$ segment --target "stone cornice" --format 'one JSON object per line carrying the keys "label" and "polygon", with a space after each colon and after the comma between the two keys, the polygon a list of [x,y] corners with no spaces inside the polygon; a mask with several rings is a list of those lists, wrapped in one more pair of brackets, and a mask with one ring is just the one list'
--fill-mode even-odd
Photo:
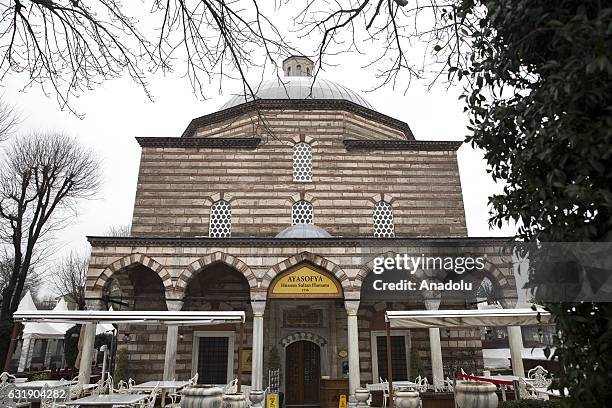
{"label": "stone cornice", "polygon": [[424,151],[456,151],[464,143],[457,141],[439,141],[417,140],[369,140],[345,139],[343,142],[347,150],[401,150]]}
{"label": "stone cornice", "polygon": [[223,247],[241,247],[245,246],[260,247],[290,247],[303,246],[336,247],[359,246],[380,247],[384,250],[396,246],[414,246],[421,247],[425,245],[432,247],[467,246],[495,246],[507,244],[514,241],[514,237],[475,237],[453,238],[377,238],[353,237],[312,238],[308,239],[285,238],[249,237],[219,238],[193,237],[118,237],[86,236],[92,246],[145,246],[154,245],[158,246]]}
{"label": "stone cornice", "polygon": [[273,109],[324,110],[328,110],[337,111],[341,110],[351,112],[359,115],[363,117],[402,131],[408,140],[413,140],[414,136],[408,124],[404,122],[347,100],[325,99],[258,99],[193,119],[186,128],[181,137],[186,138],[191,137],[198,128],[204,126],[233,118],[252,111]]}
{"label": "stone cornice", "polygon": [[236,148],[255,149],[260,143],[262,138],[256,137],[239,137],[235,138],[215,137],[198,138],[192,137],[187,138],[167,137],[135,137],[141,147],[184,148]]}

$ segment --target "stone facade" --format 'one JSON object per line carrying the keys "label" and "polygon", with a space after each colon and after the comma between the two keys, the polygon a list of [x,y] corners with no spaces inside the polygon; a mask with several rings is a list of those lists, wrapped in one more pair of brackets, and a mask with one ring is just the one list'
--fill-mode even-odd
{"label": "stone facade", "polygon": [[[517,296],[512,266],[501,250],[505,240],[468,238],[456,154],[459,143],[416,141],[407,124],[349,101],[275,100],[250,102],[192,120],[181,138],[139,138],[142,152],[130,237],[89,237],[92,249],[87,281],[87,296],[92,300],[121,301],[130,310],[243,310],[247,314],[245,348],[263,347],[263,364],[243,373],[242,382],[251,383],[262,377],[264,387],[273,349],[279,349],[282,369],[285,373],[285,349],[298,340],[316,343],[321,353],[320,375],[336,378],[350,378],[351,388],[378,381],[373,346],[378,332],[383,331],[385,310],[424,309],[424,299],[419,295],[400,301],[381,301],[363,298],[363,287],[371,275],[373,258],[402,253],[459,256],[468,252],[486,255],[486,269],[474,278],[476,285],[486,277],[509,303]],[[129,350],[130,375],[138,381],[160,379],[163,375],[178,378],[191,377],[197,370],[197,346],[206,333],[228,333],[233,352],[228,358],[228,381],[234,375],[229,368],[238,366],[239,327],[233,325],[180,327],[175,369],[169,374],[165,365],[166,332],[164,326],[121,325],[120,333],[130,333],[130,341],[119,346]],[[286,271],[304,264],[321,271],[340,287],[340,297],[332,299],[272,299],[267,296],[277,277]],[[441,348],[447,374],[458,365],[473,370],[483,366],[479,331],[455,329],[441,333]],[[315,224],[330,234],[330,238],[314,237],[275,238],[278,233],[292,224],[292,205],[304,199],[313,206]],[[428,330],[420,329],[408,333],[410,367],[418,359],[425,375],[432,375]],[[221,199],[231,205],[231,238],[208,238],[212,206]],[[306,142],[312,149],[312,181],[298,182],[293,179],[293,145]],[[374,239],[373,212],[376,202],[386,201],[392,209],[395,237]],[[288,322],[286,316],[302,314],[316,320],[302,323]],[[263,319],[263,337],[258,345],[250,335]],[[442,308],[465,308],[446,300],[442,296]],[[281,390],[288,380],[281,376]]]}
{"label": "stone facade", "polygon": [[[271,136],[261,135],[264,141],[255,149],[229,149],[158,147],[143,146],[132,225],[132,236],[208,236],[211,203],[221,198],[232,204],[232,236],[272,237],[291,224],[291,204],[305,198],[315,206],[315,223],[334,236],[363,237],[372,236],[372,211],[374,203],[382,199],[392,203],[397,234],[406,237],[461,237],[467,235],[455,145],[435,150],[395,150],[349,151],[343,143],[344,139],[406,139],[405,134],[388,126],[378,125],[349,112],[289,111],[272,114],[264,111],[262,115]],[[233,122],[208,125],[197,129],[194,137],[234,137],[254,134],[256,128],[247,114]],[[313,179],[312,183],[294,182],[292,175],[292,146],[301,140],[312,145]]]}

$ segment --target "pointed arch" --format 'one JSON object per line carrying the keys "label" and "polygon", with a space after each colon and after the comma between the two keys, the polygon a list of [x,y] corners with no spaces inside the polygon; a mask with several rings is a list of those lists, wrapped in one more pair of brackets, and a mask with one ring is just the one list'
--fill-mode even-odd
{"label": "pointed arch", "polygon": [[264,276],[262,280],[262,288],[267,289],[274,278],[280,273],[302,262],[307,261],[320,268],[333,274],[337,278],[345,292],[351,290],[351,283],[349,277],[340,266],[329,260],[318,255],[305,251],[304,251],[278,263],[269,269]]}
{"label": "pointed arch", "polygon": [[110,277],[119,271],[136,264],[142,265],[150,269],[158,275],[161,279],[165,289],[171,288],[173,285],[170,273],[158,262],[156,260],[141,253],[135,253],[121,258],[110,264],[98,277],[95,281],[91,290],[101,292],[105,286]]}
{"label": "pointed arch", "polygon": [[179,290],[185,290],[189,282],[195,273],[211,264],[218,262],[224,263],[234,268],[242,274],[246,279],[251,289],[257,288],[257,280],[254,274],[248,265],[241,260],[233,256],[223,252],[218,251],[204,256],[189,264],[181,273],[178,278],[176,285]]}

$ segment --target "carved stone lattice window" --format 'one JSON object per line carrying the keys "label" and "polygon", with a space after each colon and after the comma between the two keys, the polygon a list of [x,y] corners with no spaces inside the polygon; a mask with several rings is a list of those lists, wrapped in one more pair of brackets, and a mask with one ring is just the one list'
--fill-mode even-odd
{"label": "carved stone lattice window", "polygon": [[221,200],[216,202],[212,205],[210,218],[209,235],[212,238],[229,238],[231,235],[231,205],[227,201]]}
{"label": "carved stone lattice window", "polygon": [[297,202],[293,204],[292,211],[292,225],[301,224],[313,224],[313,207],[311,203],[302,200]]}
{"label": "carved stone lattice window", "polygon": [[381,238],[390,238],[395,237],[393,211],[392,207],[389,203],[382,201],[376,203],[374,208],[373,215],[374,237]]}
{"label": "carved stone lattice window", "polygon": [[293,177],[294,181],[298,181],[303,182],[312,181],[312,149],[310,145],[306,143],[296,143],[293,148]]}

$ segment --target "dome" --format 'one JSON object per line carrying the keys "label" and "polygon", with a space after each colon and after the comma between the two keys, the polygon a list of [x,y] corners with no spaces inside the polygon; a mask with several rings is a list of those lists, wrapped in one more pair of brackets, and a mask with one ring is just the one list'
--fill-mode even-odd
{"label": "dome", "polygon": [[297,224],[286,228],[277,234],[274,238],[331,238],[332,236],[325,230],[313,224]]}
{"label": "dome", "polygon": [[[328,80],[317,78],[313,85],[313,77],[307,76],[287,76],[283,79],[278,79],[268,80],[262,83],[257,90],[254,89],[256,99],[266,99],[270,100],[287,99],[341,100],[346,100],[370,109],[375,109],[365,99],[355,92],[337,83]],[[248,101],[252,100],[252,96],[236,95],[221,107],[221,110],[242,104]]]}

